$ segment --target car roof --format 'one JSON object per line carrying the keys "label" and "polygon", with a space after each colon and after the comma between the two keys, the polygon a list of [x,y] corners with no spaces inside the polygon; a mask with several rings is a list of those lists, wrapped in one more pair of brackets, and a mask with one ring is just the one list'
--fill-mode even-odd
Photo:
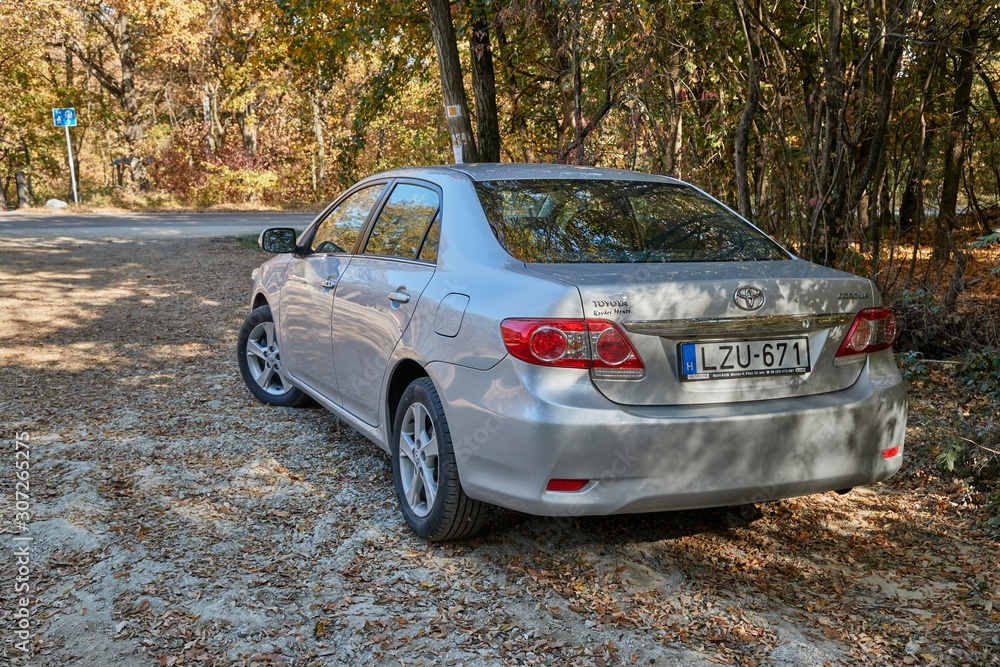
{"label": "car roof", "polygon": [[475,181],[549,179],[584,180],[626,180],[660,182],[676,184],[683,184],[678,180],[663,176],[627,170],[603,168],[588,166],[559,164],[515,163],[465,163],[461,164],[405,168],[388,171],[377,175],[383,177],[416,177],[433,173],[456,172],[463,174]]}

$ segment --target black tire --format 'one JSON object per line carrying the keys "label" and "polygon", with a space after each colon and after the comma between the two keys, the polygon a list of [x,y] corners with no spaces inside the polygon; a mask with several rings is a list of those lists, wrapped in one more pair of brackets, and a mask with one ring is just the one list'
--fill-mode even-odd
{"label": "black tire", "polygon": [[243,380],[255,398],[266,404],[285,407],[297,407],[309,404],[311,399],[300,390],[291,384],[281,365],[280,352],[269,305],[263,305],[253,310],[244,321],[239,330],[237,348],[238,363]]}
{"label": "black tire", "polygon": [[395,491],[401,510],[408,525],[420,537],[430,542],[466,539],[481,531],[486,520],[489,506],[466,495],[461,485],[450,433],[441,401],[432,381],[425,377],[413,381],[403,393],[396,412],[391,439],[392,465]]}

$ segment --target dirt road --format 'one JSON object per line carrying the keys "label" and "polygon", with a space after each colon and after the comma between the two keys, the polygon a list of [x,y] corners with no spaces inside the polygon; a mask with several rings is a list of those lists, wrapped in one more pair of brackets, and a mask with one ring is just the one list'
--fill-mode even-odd
{"label": "dirt road", "polygon": [[[890,482],[843,496],[829,494],[762,505],[757,516],[722,510],[560,521],[498,511],[491,531],[472,543],[428,546],[408,532],[394,504],[388,457],[322,410],[276,409],[257,404],[242,385],[234,361],[234,335],[246,309],[249,272],[265,255],[226,240],[126,241],[0,240],[0,406],[4,457],[0,465],[4,510],[0,571],[2,654],[23,663],[22,647],[34,652],[30,665],[646,665],[999,664],[1000,616],[992,606],[997,584],[997,544],[983,532],[984,510],[966,502],[944,481],[910,464]],[[18,448],[30,454],[30,520],[19,526],[14,503]],[[24,608],[14,591],[23,572],[15,552],[26,544],[30,601]],[[29,617],[26,645],[17,632],[26,613]],[[917,419],[909,438],[925,437]]]}

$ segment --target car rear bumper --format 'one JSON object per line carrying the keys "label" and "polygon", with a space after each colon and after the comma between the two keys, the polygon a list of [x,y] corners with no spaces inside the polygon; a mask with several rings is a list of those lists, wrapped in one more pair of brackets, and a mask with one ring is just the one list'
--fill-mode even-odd
{"label": "car rear bumper", "polygon": [[[487,372],[441,363],[427,366],[442,396],[464,489],[470,497],[539,516],[591,515],[674,510],[760,502],[869,484],[892,476],[901,466],[907,404],[903,382],[889,351],[871,355],[858,381],[846,390],[819,395],[764,401],[676,407],[631,407],[614,404],[597,392],[585,371],[537,368],[508,357]],[[590,480],[577,492],[552,492],[545,490],[550,479]],[[881,452],[899,446],[899,454],[887,459]]]}

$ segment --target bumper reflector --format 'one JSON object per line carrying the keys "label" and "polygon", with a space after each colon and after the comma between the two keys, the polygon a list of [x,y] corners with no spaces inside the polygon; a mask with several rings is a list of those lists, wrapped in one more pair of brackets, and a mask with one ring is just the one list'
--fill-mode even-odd
{"label": "bumper reflector", "polygon": [[547,485],[547,491],[569,492],[578,491],[588,484],[590,480],[562,479],[550,479]]}
{"label": "bumper reflector", "polygon": [[882,451],[882,455],[885,459],[889,459],[899,455],[900,451],[899,445],[889,449],[887,449]]}

